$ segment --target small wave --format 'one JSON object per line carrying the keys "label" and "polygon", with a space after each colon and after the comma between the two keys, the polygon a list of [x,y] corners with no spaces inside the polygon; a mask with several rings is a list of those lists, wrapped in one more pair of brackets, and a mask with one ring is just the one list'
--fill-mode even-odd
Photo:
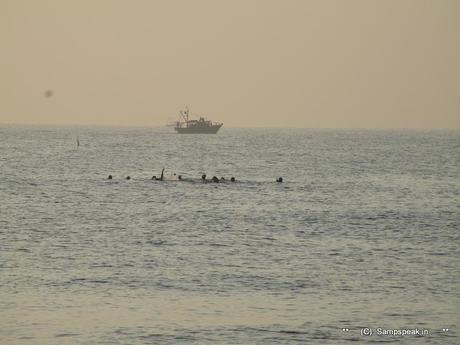
{"label": "small wave", "polygon": [[31,252],[30,249],[24,248],[20,248],[15,251],[19,252],[23,252],[30,253]]}
{"label": "small wave", "polygon": [[209,243],[209,246],[216,247],[228,247],[228,245],[219,243]]}
{"label": "small wave", "polygon": [[60,334],[56,334],[55,337],[69,337],[78,336],[81,334],[75,333],[58,333]]}
{"label": "small wave", "polygon": [[99,280],[95,279],[97,280],[88,280],[89,283],[104,284],[108,283],[108,281],[106,280]]}

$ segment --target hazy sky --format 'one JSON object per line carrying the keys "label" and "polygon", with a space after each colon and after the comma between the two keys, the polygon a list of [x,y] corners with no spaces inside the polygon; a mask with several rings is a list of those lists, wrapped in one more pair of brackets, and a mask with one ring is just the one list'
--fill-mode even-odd
{"label": "hazy sky", "polygon": [[[194,111],[229,126],[289,127],[430,128],[460,128],[460,0],[128,0],[0,0],[0,123],[144,125],[162,125],[175,118],[179,109],[187,105]],[[53,90],[53,97],[45,97],[45,90]]]}

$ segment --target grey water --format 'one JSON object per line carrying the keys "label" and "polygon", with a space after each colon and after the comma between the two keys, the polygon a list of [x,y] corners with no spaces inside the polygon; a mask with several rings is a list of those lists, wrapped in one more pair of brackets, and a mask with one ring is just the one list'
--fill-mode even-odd
{"label": "grey water", "polygon": [[[459,344],[460,294],[460,131],[264,129],[223,129],[216,135],[178,135],[166,128],[138,128],[1,126],[0,135],[0,344],[347,344],[351,343],[440,344]],[[377,328],[428,330],[423,336],[377,335]],[[152,181],[152,175],[160,175],[162,168],[183,176],[184,181]],[[226,183],[202,183],[201,174],[227,178]],[[361,336],[364,326],[372,329],[372,336]],[[274,182],[281,175],[285,183]],[[237,182],[227,181],[233,175]]]}

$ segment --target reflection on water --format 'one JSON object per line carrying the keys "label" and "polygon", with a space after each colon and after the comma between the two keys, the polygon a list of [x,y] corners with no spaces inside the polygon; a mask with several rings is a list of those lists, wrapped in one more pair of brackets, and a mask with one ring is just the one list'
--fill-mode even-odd
{"label": "reflection on water", "polygon": [[[9,331],[3,334],[3,339],[8,343],[14,343],[21,339],[40,339],[47,343],[58,343],[62,341],[61,337],[76,337],[82,341],[93,342],[96,334],[101,342],[111,342],[116,338],[131,343],[140,341],[145,335],[154,339],[175,342],[176,338],[187,337],[199,337],[199,334],[209,333],[203,342],[219,341],[224,334],[236,333],[234,337],[245,336],[253,340],[261,339],[271,333],[285,340],[315,339],[315,334],[321,333],[327,335],[326,339],[333,341],[347,340],[358,338],[360,327],[375,325],[382,327],[397,328],[407,325],[414,327],[425,328],[434,326],[443,327],[436,317],[436,310],[429,306],[429,301],[411,301],[404,303],[399,300],[385,299],[376,294],[363,293],[360,300],[348,296],[307,295],[294,296],[290,295],[278,296],[263,294],[229,294],[228,296],[187,294],[163,292],[150,296],[148,291],[131,296],[120,293],[101,295],[80,292],[51,296],[46,293],[31,291],[10,296],[10,312],[2,317],[3,327]],[[436,306],[454,317],[457,309],[448,300]],[[345,325],[352,331],[346,334],[337,327],[337,323]]]}

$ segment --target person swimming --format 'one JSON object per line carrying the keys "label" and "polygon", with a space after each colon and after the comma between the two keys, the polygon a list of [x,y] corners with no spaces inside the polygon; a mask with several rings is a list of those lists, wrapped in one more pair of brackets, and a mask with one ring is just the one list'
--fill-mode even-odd
{"label": "person swimming", "polygon": [[108,175],[108,179],[111,180],[112,179],[112,175]]}
{"label": "person swimming", "polygon": [[234,177],[231,177],[230,181],[233,182],[235,182],[236,181]]}
{"label": "person swimming", "polygon": [[223,177],[222,176],[220,180],[222,181],[225,181],[225,178]]}
{"label": "person swimming", "polygon": [[161,174],[161,176],[159,178],[155,175],[153,175],[151,179],[154,180],[156,180],[163,181],[164,177],[164,172],[165,168],[163,167]]}
{"label": "person swimming", "polygon": [[132,177],[128,176],[127,175],[126,180],[130,180],[131,178]]}
{"label": "person swimming", "polygon": [[178,177],[176,173],[168,173],[170,174],[165,174],[164,179],[166,181],[178,181]]}
{"label": "person swimming", "polygon": [[203,174],[201,177],[201,178],[203,182],[206,181],[206,174]]}
{"label": "person swimming", "polygon": [[283,182],[283,178],[281,177],[279,177],[276,181],[276,182],[281,183]]}
{"label": "person swimming", "polygon": [[216,183],[219,183],[219,179],[215,176],[213,176],[212,181]]}

